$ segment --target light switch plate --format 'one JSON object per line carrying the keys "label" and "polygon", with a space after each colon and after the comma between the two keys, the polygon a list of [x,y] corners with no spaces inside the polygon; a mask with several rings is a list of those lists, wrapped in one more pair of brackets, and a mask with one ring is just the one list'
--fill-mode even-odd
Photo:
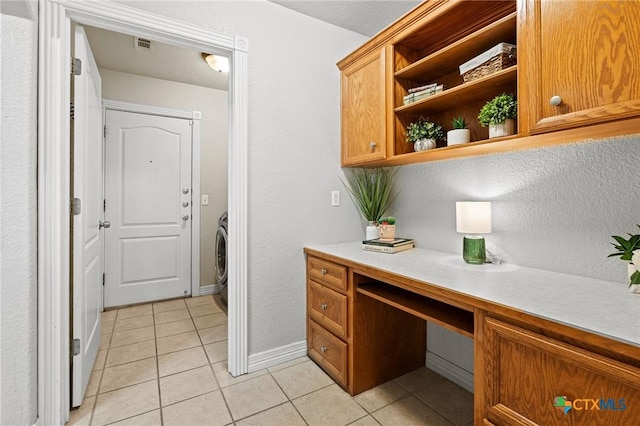
{"label": "light switch plate", "polygon": [[201,205],[204,206],[208,206],[209,204],[209,199],[208,195],[201,195]]}
{"label": "light switch plate", "polygon": [[331,206],[340,206],[340,191],[332,191],[331,194]]}

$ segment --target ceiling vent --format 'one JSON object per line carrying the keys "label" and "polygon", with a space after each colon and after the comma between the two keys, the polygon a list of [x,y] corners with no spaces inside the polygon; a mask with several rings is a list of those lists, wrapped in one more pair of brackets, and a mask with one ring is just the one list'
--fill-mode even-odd
{"label": "ceiling vent", "polygon": [[134,37],[134,47],[141,50],[151,50],[151,40],[146,39],[138,37]]}

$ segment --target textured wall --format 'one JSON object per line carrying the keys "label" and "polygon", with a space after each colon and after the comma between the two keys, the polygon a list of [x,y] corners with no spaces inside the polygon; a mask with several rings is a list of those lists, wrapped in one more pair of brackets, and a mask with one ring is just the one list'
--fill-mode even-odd
{"label": "textured wall", "polygon": [[217,230],[217,221],[221,214],[227,210],[227,202],[228,104],[228,92],[197,86],[102,69],[103,98],[189,111],[197,110],[202,112],[201,129],[201,194],[209,194],[209,206],[200,206],[199,200],[194,201],[196,207],[201,208],[200,279],[201,286],[216,284],[215,262],[215,238]]}
{"label": "textured wall", "polygon": [[1,105],[0,146],[0,425],[29,425],[36,423],[37,413],[37,308],[36,239],[36,143],[37,15],[37,2],[9,1],[0,3],[0,53],[0,101]]}

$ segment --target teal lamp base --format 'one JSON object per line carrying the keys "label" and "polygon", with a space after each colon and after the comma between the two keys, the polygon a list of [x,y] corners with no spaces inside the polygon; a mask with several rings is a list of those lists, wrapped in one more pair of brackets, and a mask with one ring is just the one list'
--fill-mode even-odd
{"label": "teal lamp base", "polygon": [[473,264],[484,264],[486,261],[485,238],[479,235],[466,235],[463,240],[463,258],[466,263]]}

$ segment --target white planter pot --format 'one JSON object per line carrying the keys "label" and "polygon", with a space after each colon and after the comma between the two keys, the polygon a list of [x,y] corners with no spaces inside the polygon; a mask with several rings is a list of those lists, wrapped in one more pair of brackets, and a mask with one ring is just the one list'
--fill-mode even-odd
{"label": "white planter pot", "polygon": [[496,125],[489,125],[489,138],[507,136],[515,134],[515,119],[508,119],[504,122]]}
{"label": "white planter pot", "polygon": [[414,151],[418,152],[427,150],[432,149],[436,147],[436,141],[432,139],[421,139],[415,142],[414,143]]}
{"label": "white planter pot", "polygon": [[454,129],[447,132],[447,145],[449,146],[466,143],[470,142],[470,129]]}
{"label": "white planter pot", "polygon": [[376,239],[379,237],[379,232],[375,222],[369,222],[367,227],[366,228],[366,235],[365,239],[367,240]]}

